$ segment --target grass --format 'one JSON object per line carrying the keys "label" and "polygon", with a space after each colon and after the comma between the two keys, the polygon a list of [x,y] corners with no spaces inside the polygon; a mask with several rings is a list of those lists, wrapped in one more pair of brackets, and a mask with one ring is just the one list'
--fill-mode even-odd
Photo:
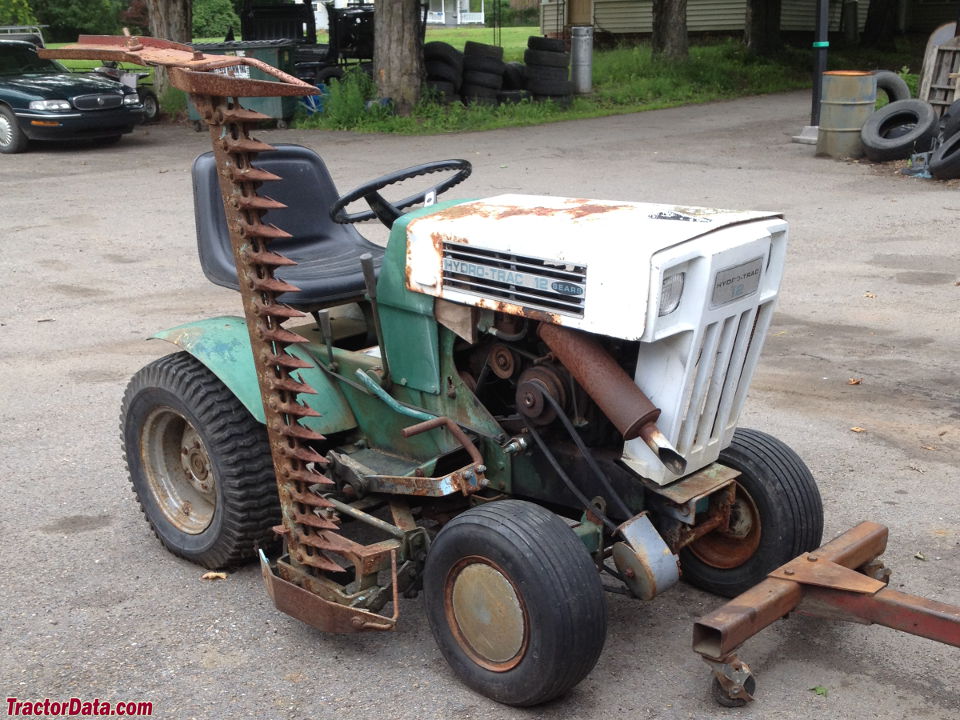
{"label": "grass", "polygon": [[[399,117],[380,105],[368,103],[376,94],[370,79],[357,76],[340,83],[333,83],[322,114],[307,115],[302,110],[295,120],[295,127],[414,134],[428,134],[495,129],[658,109],[810,87],[811,51],[787,48],[775,61],[750,57],[738,40],[728,39],[691,47],[688,60],[677,62],[654,59],[648,44],[594,51],[593,94],[576,98],[568,109],[549,103],[526,102],[496,107],[481,106],[443,105],[426,96],[408,117]],[[905,70],[917,70],[925,38],[908,38],[900,41],[897,53],[879,53],[858,48],[830,47],[829,62],[830,69],[905,69],[900,72],[915,93],[918,76]],[[494,29],[478,27],[427,27],[426,41],[441,40],[461,49],[467,41],[494,43]],[[522,61],[528,36],[540,34],[537,27],[505,27],[499,33],[506,61]],[[169,92],[160,100],[165,111],[172,113],[186,106],[181,93]],[[75,71],[86,71],[98,65],[98,61],[61,61]],[[195,42],[218,42],[220,38],[197,38]],[[318,33],[318,42],[326,42],[325,33]]]}
{"label": "grass", "polygon": [[[372,87],[357,77],[334,87],[327,101],[328,112],[299,119],[299,126],[410,134],[481,130],[510,126],[522,126],[569,119],[594,117],[705,102],[804,87],[809,84],[808,74],[779,63],[751,60],[739,43],[731,41],[713,45],[693,47],[686,62],[668,62],[653,58],[648,44],[596,52],[594,58],[594,91],[592,95],[576,98],[568,110],[549,103],[526,102],[496,107],[464,107],[458,104],[443,106],[426,99],[407,117],[392,116],[380,108],[365,112],[362,99],[372,97]],[[530,28],[521,28],[513,51],[521,56]]]}
{"label": "grass", "polygon": [[[593,94],[576,98],[568,110],[549,103],[526,102],[498,107],[442,105],[426,97],[409,117],[398,117],[379,105],[367,108],[375,93],[368,80],[356,76],[334,86],[326,101],[326,113],[297,117],[297,127],[414,134],[425,134],[493,129],[510,126],[524,126],[563,120],[596,117],[716,101],[744,96],[810,88],[811,51],[787,48],[776,60],[760,59],[749,55],[738,40],[729,39],[691,47],[689,58],[679,62],[654,59],[648,43],[594,52]],[[922,53],[922,45],[908,40],[899,52],[883,54],[856,48],[832,48],[829,57],[830,69],[900,69]],[[428,29],[427,40],[443,40],[459,48],[468,40],[491,43],[494,31],[484,28]],[[536,27],[503,28],[502,42],[507,60],[522,59],[527,36],[540,33]],[[915,88],[916,75],[902,71],[907,82]]]}

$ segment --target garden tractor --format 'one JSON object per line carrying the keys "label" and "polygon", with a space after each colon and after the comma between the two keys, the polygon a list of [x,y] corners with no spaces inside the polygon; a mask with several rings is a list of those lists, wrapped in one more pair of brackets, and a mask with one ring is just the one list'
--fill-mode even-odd
{"label": "garden tractor", "polygon": [[[751,699],[756,681],[735,651],[747,638],[791,610],[867,619],[960,645],[960,610],[887,590],[880,562],[887,529],[867,523],[818,549],[824,523],[820,495],[809,470],[789,446],[764,433],[737,425],[773,314],[786,253],[787,226],[780,214],[515,194],[441,203],[437,197],[471,174],[466,160],[436,161],[386,175],[339,196],[319,155],[299,145],[268,145],[249,136],[262,117],[239,106],[237,97],[310,94],[315,89],[252,58],[211,56],[160,39],[88,36],[49,55],[167,65],[173,85],[188,92],[210,130],[213,148],[192,166],[200,264],[211,282],[240,291],[244,316],[215,317],[158,333],[181,350],[149,364],[132,378],[122,403],[123,448],[135,492],[152,530],[172,553],[215,569],[258,557],[268,593],[278,609],[326,632],[393,630],[404,598],[420,595],[440,651],[465,684],[494,700],[523,707],[561,696],[589,673],[601,653],[607,628],[605,590],[648,600],[685,581],[737,601],[698,622],[694,647],[711,665],[716,697],[731,706]],[[438,172],[448,177],[398,202],[385,199],[384,187]],[[385,248],[363,239],[354,223],[376,218],[391,230]],[[277,81],[257,81],[230,74],[235,65],[256,65]]]}

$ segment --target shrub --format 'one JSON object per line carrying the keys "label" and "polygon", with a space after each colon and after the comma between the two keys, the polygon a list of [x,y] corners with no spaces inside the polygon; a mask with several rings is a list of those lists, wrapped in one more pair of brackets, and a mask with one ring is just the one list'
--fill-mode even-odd
{"label": "shrub", "polygon": [[208,38],[225,36],[232,26],[238,32],[240,28],[240,20],[233,8],[231,0],[195,0],[193,4],[193,37]]}

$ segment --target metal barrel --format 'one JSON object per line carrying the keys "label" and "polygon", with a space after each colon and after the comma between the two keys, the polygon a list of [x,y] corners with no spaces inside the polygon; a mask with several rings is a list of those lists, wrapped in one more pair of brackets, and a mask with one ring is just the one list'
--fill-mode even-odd
{"label": "metal barrel", "polygon": [[876,79],[873,73],[858,71],[830,71],[823,73],[821,109],[816,155],[838,158],[859,158],[864,154],[860,137],[861,128],[874,110],[876,99]]}
{"label": "metal barrel", "polygon": [[579,94],[589,94],[592,90],[593,26],[573,26],[571,30],[571,78],[574,85],[574,93]]}

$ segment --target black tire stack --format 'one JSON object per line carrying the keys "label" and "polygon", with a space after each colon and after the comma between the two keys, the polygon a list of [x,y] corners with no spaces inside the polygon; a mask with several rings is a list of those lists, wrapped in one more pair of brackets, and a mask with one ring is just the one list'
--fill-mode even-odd
{"label": "black tire stack", "polygon": [[448,103],[460,100],[460,94],[463,80],[464,60],[464,54],[452,46],[443,42],[435,41],[424,44],[424,55],[427,87],[442,102]]}
{"label": "black tire stack", "polygon": [[516,103],[530,97],[530,95],[526,88],[527,77],[526,66],[519,62],[510,62],[505,65],[502,90],[498,93],[498,101],[501,103]]}
{"label": "black tire stack", "polygon": [[929,103],[909,97],[909,89],[899,76],[889,71],[877,71],[877,89],[886,93],[891,102],[873,113],[867,120],[861,130],[861,138],[865,155],[875,163],[909,158],[913,154],[931,151],[927,168],[932,177],[942,180],[960,178],[960,101],[955,102],[938,118],[935,110]]}
{"label": "black tire stack", "polygon": [[466,104],[482,104],[497,105],[498,96],[502,90],[506,65],[503,60],[503,47],[467,41],[464,48],[462,96]]}
{"label": "black tire stack", "polygon": [[536,101],[551,100],[562,106],[569,106],[572,100],[573,84],[569,79],[570,54],[566,52],[563,40],[536,36],[531,36],[528,40],[528,48],[523,56],[526,67],[526,87]]}

